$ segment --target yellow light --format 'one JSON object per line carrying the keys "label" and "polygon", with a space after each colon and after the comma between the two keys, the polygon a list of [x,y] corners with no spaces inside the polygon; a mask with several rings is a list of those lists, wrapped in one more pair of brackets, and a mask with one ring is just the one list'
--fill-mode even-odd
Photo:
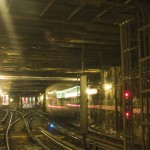
{"label": "yellow light", "polygon": [[43,101],[44,99],[44,95],[40,95],[40,101]]}
{"label": "yellow light", "polygon": [[1,75],[0,74],[0,79],[3,79],[1,80],[6,79],[6,77]]}
{"label": "yellow light", "polygon": [[1,88],[0,89],[0,96],[3,96],[3,92]]}
{"label": "yellow light", "polygon": [[106,83],[104,86],[105,91],[106,90],[110,90],[112,88],[112,84],[110,84]]}
{"label": "yellow light", "polygon": [[[2,17],[6,27],[7,32],[8,30],[8,34],[10,38],[10,39],[14,39],[10,41],[12,42],[11,43],[15,46],[17,46],[17,53],[14,54],[21,55],[22,55],[21,48],[21,47],[17,40],[18,38],[13,25],[10,14],[8,8],[9,10],[9,6],[7,6],[7,1],[5,0],[0,0],[0,13]],[[13,34],[13,38],[12,36]]]}
{"label": "yellow light", "polygon": [[13,99],[11,97],[10,101],[13,102]]}

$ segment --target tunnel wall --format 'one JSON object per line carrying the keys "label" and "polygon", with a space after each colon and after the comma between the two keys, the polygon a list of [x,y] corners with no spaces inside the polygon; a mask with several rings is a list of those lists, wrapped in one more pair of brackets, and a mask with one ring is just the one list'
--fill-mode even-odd
{"label": "tunnel wall", "polygon": [[[107,132],[111,132],[112,134],[117,131],[118,132],[123,132],[123,102],[122,83],[121,71],[120,67],[113,67],[106,70],[101,71],[100,76],[100,84],[96,87],[98,87],[98,94],[90,98],[89,104],[90,106],[94,106],[92,110],[91,108],[89,112],[90,116],[90,124],[94,123],[97,127],[101,128]],[[139,79],[138,77],[133,79],[133,89],[131,95],[132,95],[133,105],[133,124],[134,136],[138,139],[140,139],[142,133],[141,126],[141,115],[140,111],[141,103],[140,105],[139,83]],[[105,90],[104,85],[108,84],[112,86],[109,90]]]}

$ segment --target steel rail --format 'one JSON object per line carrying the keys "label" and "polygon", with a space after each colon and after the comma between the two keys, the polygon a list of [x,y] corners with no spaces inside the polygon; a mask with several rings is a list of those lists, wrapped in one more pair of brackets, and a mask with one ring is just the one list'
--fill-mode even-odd
{"label": "steel rail", "polygon": [[[111,145],[109,147],[107,142],[99,141],[95,141],[95,139],[92,139],[90,135],[87,140],[88,141],[88,145],[90,145],[90,147],[96,147],[94,148],[102,147],[100,148],[106,150],[106,149],[110,150],[109,149],[111,150],[115,148],[117,150],[123,149],[122,148],[122,146],[117,144],[116,145],[112,143],[108,143]],[[69,132],[71,131],[64,128],[63,129],[62,127],[58,129],[59,132],[65,135],[70,138],[80,142],[82,141],[82,137],[79,135],[75,133],[71,132]],[[46,136],[52,140],[55,140],[55,138],[51,137],[44,129],[40,128],[42,133]],[[46,119],[47,121],[51,121],[50,120],[46,118],[39,114],[38,115],[44,119]],[[111,138],[111,141],[113,137],[109,136],[109,137],[106,138]],[[114,140],[119,140],[121,139],[117,138]],[[92,130],[88,130],[91,132],[92,132]],[[92,133],[96,133],[98,132],[94,132]],[[78,127],[77,124],[76,127]],[[57,129],[57,127],[54,128]],[[105,136],[104,133],[103,136]]]}
{"label": "steel rail", "polygon": [[48,138],[54,142],[56,144],[65,150],[84,150],[82,148],[74,146],[74,145],[67,142],[66,144],[66,141],[64,141],[62,142],[61,140],[57,139],[58,138],[52,135],[47,131],[40,127],[38,128],[41,130],[41,134],[42,133]]}
{"label": "steel rail", "polygon": [[9,113],[8,114],[8,110],[6,110],[6,113],[4,117],[2,118],[0,122],[3,123],[5,122],[7,118]]}
{"label": "steel rail", "polygon": [[44,144],[44,143],[37,138],[32,132],[30,129],[29,125],[30,125],[32,120],[33,120],[34,117],[36,117],[36,113],[33,117],[27,124],[26,120],[24,118],[24,120],[26,123],[25,122],[27,130],[27,131],[31,138],[39,145],[45,150],[52,150],[49,148],[45,145]]}
{"label": "steel rail", "polygon": [[11,111],[10,114],[11,115],[10,118],[6,132],[5,138],[6,136],[6,142],[7,150],[10,150],[9,137],[10,136],[8,136],[11,125],[12,120],[13,116],[13,113]]}

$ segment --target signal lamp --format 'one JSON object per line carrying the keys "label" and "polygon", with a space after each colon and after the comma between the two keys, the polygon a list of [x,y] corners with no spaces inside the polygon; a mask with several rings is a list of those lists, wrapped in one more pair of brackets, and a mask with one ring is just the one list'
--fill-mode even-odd
{"label": "signal lamp", "polygon": [[55,126],[52,124],[50,124],[50,127],[53,128]]}
{"label": "signal lamp", "polygon": [[127,119],[129,118],[130,114],[129,112],[126,112],[125,115]]}
{"label": "signal lamp", "polygon": [[127,91],[124,93],[125,99],[129,99],[130,93]]}

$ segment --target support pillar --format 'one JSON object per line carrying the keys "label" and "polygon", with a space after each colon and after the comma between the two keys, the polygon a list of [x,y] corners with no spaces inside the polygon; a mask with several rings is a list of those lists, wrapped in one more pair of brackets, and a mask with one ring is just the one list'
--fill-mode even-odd
{"label": "support pillar", "polygon": [[80,93],[81,97],[80,104],[80,130],[83,137],[83,145],[84,149],[87,149],[86,142],[86,136],[88,132],[88,106],[87,108],[88,104],[87,95],[86,91],[87,87],[87,76],[85,75],[81,75],[80,84],[81,84]]}
{"label": "support pillar", "polygon": [[43,95],[44,95],[43,102],[43,106],[42,109],[43,107],[43,111],[44,113],[46,109],[45,104],[46,106],[46,92],[44,91]]}
{"label": "support pillar", "polygon": [[20,101],[20,111],[22,111],[23,104],[22,99],[22,92],[21,92],[19,97]]}

